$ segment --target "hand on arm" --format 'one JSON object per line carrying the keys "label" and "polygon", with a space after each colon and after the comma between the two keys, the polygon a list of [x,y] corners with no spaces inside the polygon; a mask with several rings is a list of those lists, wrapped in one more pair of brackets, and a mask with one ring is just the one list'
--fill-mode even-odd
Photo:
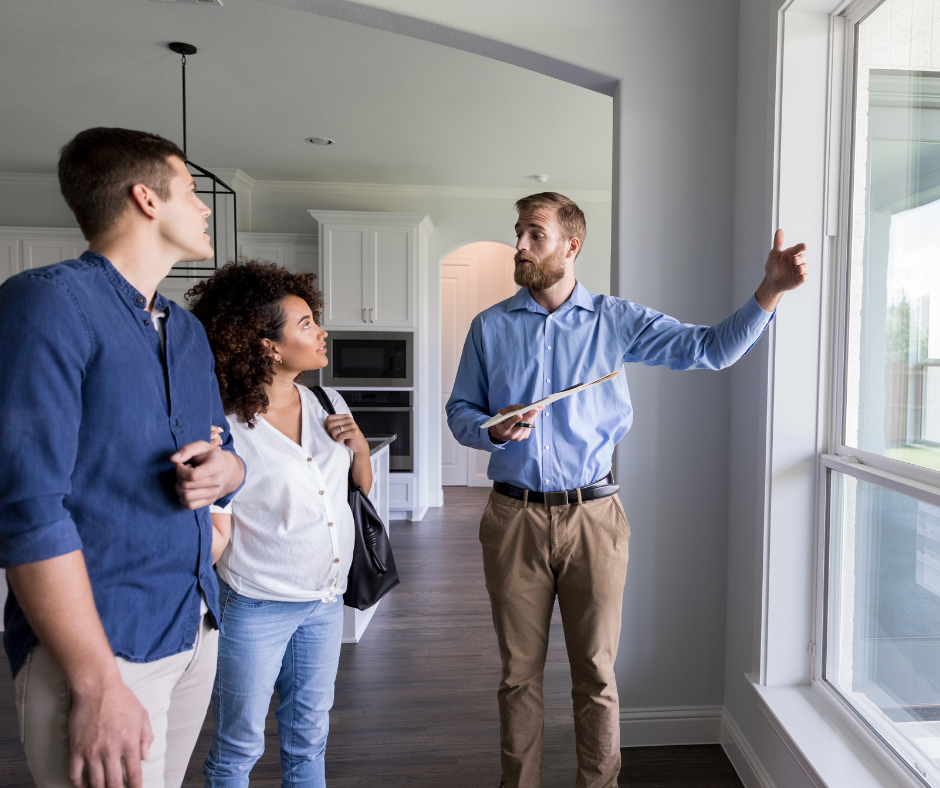
{"label": "hand on arm", "polygon": [[784,235],[783,229],[778,229],[775,234],[773,247],[765,265],[765,276],[755,295],[756,300],[764,311],[771,312],[775,310],[784,293],[797,288],[807,281],[809,274],[805,252],[807,247],[805,243],[801,243],[787,249],[783,249]]}
{"label": "hand on arm", "polygon": [[210,505],[219,499],[238,489],[244,477],[244,466],[240,458],[230,452],[223,450],[213,442],[197,441],[183,447],[169,459],[176,465],[177,484],[176,489],[181,503],[188,508],[194,510]]}
{"label": "hand on arm", "polygon": [[213,512],[211,516],[213,529],[212,548],[213,563],[217,562],[228,544],[231,534],[231,514]]}
{"label": "hand on arm", "polygon": [[[515,426],[519,423],[532,424],[533,420],[545,409],[542,405],[515,418],[511,418],[489,428],[490,439],[495,444],[500,444],[510,441],[525,441],[531,433],[531,428]],[[497,414],[505,414],[519,409],[523,404],[517,404],[500,409]]]}
{"label": "hand on arm", "polygon": [[82,553],[75,551],[61,556],[8,568],[7,575],[12,589],[38,639],[65,675],[74,699],[69,722],[71,756],[69,777],[76,786],[83,786],[83,777],[92,788],[123,786],[122,761],[129,788],[140,788],[142,781],[140,761],[148,758],[153,736],[147,712],[135,696],[123,683],[98,615]]}
{"label": "hand on arm", "polygon": [[351,470],[353,482],[367,494],[370,492],[373,479],[369,445],[355,421],[351,415],[338,413],[327,417],[325,424],[326,430],[335,441],[344,443],[354,454]]}

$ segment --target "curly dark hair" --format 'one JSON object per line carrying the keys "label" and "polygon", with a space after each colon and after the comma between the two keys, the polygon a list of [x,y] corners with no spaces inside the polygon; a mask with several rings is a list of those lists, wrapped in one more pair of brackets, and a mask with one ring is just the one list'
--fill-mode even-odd
{"label": "curly dark hair", "polygon": [[197,284],[186,293],[186,299],[192,312],[205,327],[215,359],[215,369],[225,413],[235,413],[239,421],[255,427],[255,414],[266,412],[269,402],[263,386],[272,384],[274,375],[274,360],[262,340],[278,341],[283,339],[283,330],[287,317],[280,304],[284,298],[292,295],[303,299],[313,311],[313,318],[318,324],[323,303],[321,294],[315,287],[316,274],[310,273],[297,274],[270,262],[250,259],[242,259],[225,265],[211,277]]}

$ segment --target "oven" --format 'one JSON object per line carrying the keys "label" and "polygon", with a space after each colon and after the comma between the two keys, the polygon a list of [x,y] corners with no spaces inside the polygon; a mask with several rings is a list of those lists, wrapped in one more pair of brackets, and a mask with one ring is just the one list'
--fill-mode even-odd
{"label": "oven", "polygon": [[412,388],[414,379],[413,366],[413,334],[406,332],[368,332],[336,331],[329,333],[327,340],[328,366],[322,370],[322,385],[329,388],[392,387]]}
{"label": "oven", "polygon": [[366,438],[387,437],[395,434],[397,438],[390,446],[390,471],[414,471],[414,424],[413,393],[409,391],[382,391],[365,389],[367,390],[342,390],[338,392],[345,400],[357,424]]}

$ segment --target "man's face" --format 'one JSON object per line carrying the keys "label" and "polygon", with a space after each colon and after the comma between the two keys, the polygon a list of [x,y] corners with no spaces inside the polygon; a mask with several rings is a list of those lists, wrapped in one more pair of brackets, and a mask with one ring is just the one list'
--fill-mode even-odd
{"label": "man's face", "polygon": [[168,160],[174,172],[169,185],[169,198],[161,203],[159,218],[161,235],[166,243],[178,251],[180,262],[194,262],[206,260],[214,255],[211,240],[206,231],[208,227],[207,218],[212,212],[198,197],[195,192],[196,186],[183,161],[175,156],[171,156]]}
{"label": "man's face", "polygon": [[568,263],[569,240],[559,222],[553,209],[536,209],[520,214],[515,227],[517,237],[514,278],[517,285],[537,290],[545,290],[560,281],[565,276],[568,265],[573,264],[573,256]]}

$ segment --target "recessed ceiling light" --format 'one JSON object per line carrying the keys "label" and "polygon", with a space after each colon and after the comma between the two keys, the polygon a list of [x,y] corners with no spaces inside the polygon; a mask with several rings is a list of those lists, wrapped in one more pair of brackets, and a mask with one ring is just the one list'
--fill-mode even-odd
{"label": "recessed ceiling light", "polygon": [[527,176],[527,178],[531,178],[533,180],[537,183],[543,183],[548,182],[549,176],[544,174],[538,174],[534,175]]}
{"label": "recessed ceiling light", "polygon": [[305,141],[312,144],[326,146],[334,144],[334,140],[329,138],[323,137],[312,136],[312,137],[305,138]]}

